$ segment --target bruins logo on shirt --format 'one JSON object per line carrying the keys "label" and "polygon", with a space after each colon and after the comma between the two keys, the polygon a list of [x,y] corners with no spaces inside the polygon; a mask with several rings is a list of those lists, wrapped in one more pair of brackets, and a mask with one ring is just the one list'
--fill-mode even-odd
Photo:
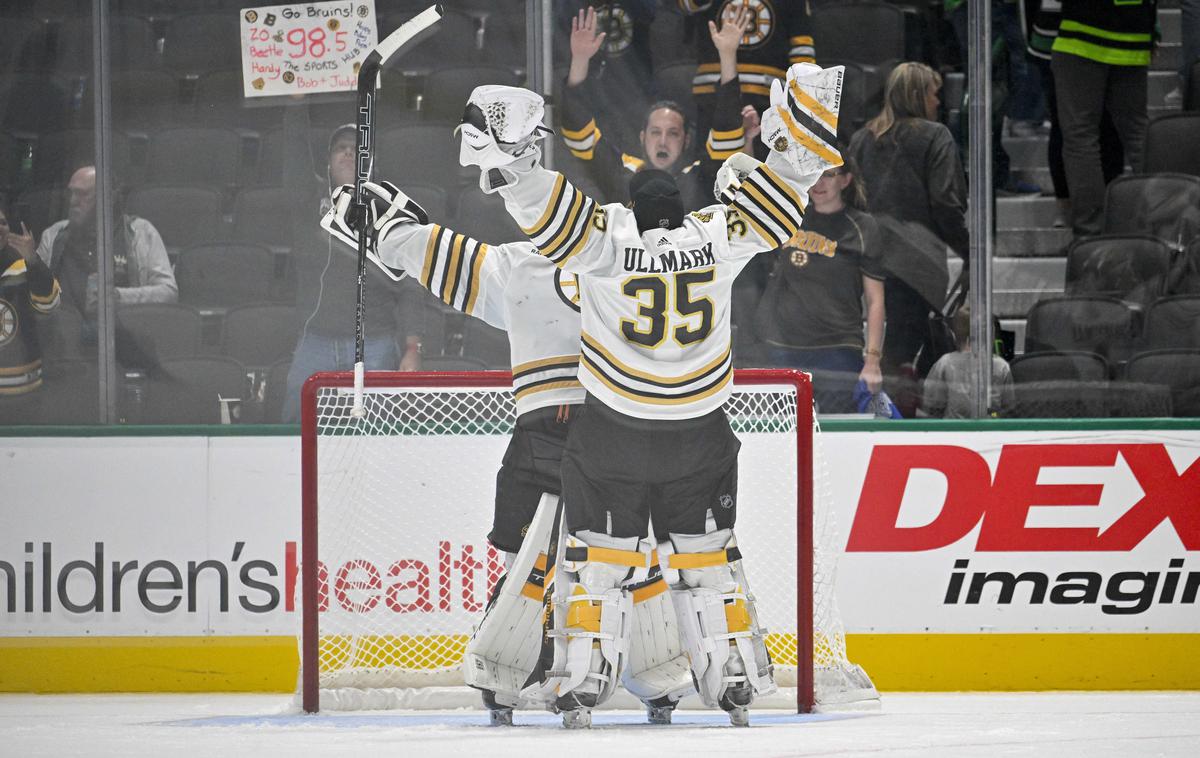
{"label": "bruins logo on shirt", "polygon": [[12,341],[16,336],[19,330],[18,325],[16,309],[6,300],[0,299],[0,348]]}
{"label": "bruins logo on shirt", "polygon": [[814,254],[829,258],[835,257],[838,245],[837,240],[832,240],[820,234],[801,229],[788,240],[785,246],[788,250],[790,263],[797,267],[802,267],[808,264],[810,254]]}
{"label": "bruins logo on shirt", "polygon": [[561,269],[557,269],[555,280],[554,280],[556,292],[561,300],[576,312],[582,311],[579,304],[580,299],[577,275],[565,272]]}
{"label": "bruins logo on shirt", "polygon": [[611,55],[619,55],[631,46],[633,35],[633,21],[626,9],[620,5],[603,6],[597,10],[597,29],[606,33],[604,45],[605,51]]}
{"label": "bruins logo on shirt", "polygon": [[721,11],[722,24],[732,20],[739,9],[744,5],[748,6],[753,16],[749,27],[740,44],[740,48],[746,49],[759,47],[772,38],[777,21],[777,14],[773,5],[769,0],[727,0]]}

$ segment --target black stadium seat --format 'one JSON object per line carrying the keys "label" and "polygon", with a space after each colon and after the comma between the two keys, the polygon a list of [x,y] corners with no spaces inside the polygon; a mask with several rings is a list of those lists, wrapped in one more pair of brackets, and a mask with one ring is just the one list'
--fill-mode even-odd
{"label": "black stadium seat", "polygon": [[1135,355],[1129,362],[1125,374],[1129,381],[1170,387],[1174,416],[1193,417],[1200,416],[1200,350],[1156,350]]}
{"label": "black stadium seat", "polygon": [[1149,122],[1145,138],[1144,172],[1148,173],[1169,172],[1183,173],[1200,177],[1200,138],[1200,113],[1190,112],[1161,114]]}
{"label": "black stadium seat", "polygon": [[905,15],[901,8],[877,2],[854,2],[821,6],[813,11],[813,34],[819,59],[848,60],[866,64],[876,65],[890,61],[904,60],[906,56]]}
{"label": "black stadium seat", "polygon": [[184,247],[223,238],[222,194],[214,189],[199,187],[167,186],[146,186],[131,191],[127,197],[126,208],[129,213],[149,220],[159,232],[169,250],[174,251]]}
{"label": "black stadium seat", "polygon": [[222,325],[221,354],[252,368],[265,368],[278,361],[290,357],[295,346],[299,323],[294,305],[281,304],[262,304],[235,307],[226,312]]}
{"label": "black stadium seat", "polygon": [[217,13],[192,13],[175,16],[166,23],[163,40],[163,60],[167,67],[181,74],[195,76],[211,71],[234,68],[239,68],[241,59],[239,14],[232,12]]}
{"label": "black stadium seat", "polygon": [[518,86],[522,84],[510,68],[492,65],[475,65],[471,66],[450,66],[433,70],[425,79],[422,111],[424,118],[452,122],[461,119],[464,106],[474,88],[484,84]]}
{"label": "black stadium seat", "polygon": [[1135,323],[1133,313],[1129,306],[1117,299],[1103,296],[1078,295],[1040,300],[1030,310],[1027,317],[1025,352],[1066,351],[1079,351],[1096,353],[1110,361],[1121,360],[1126,356],[1135,333]]}
{"label": "black stadium seat", "polygon": [[149,368],[163,359],[195,356],[201,353],[202,318],[198,310],[188,305],[177,303],[144,303],[119,306],[117,313],[117,341],[126,341],[125,354],[144,356],[149,361],[138,365],[128,360],[124,361],[129,368]]}
{"label": "black stadium seat", "polygon": [[1014,358],[1010,366],[1015,383],[1055,381],[1069,381],[1102,382],[1109,378],[1109,366],[1103,357],[1094,353],[1074,351],[1056,351],[1048,352],[1030,353]]}
{"label": "black stadium seat", "polygon": [[457,207],[458,211],[452,228],[489,245],[523,241],[528,239],[508,213],[501,198],[496,195],[485,195],[476,187],[466,187],[459,194]]}
{"label": "black stadium seat", "polygon": [[148,181],[166,184],[195,184],[223,188],[238,184],[244,162],[241,137],[232,129],[217,127],[180,127],[161,130],[151,134],[146,156],[145,175]]}
{"label": "black stadium seat", "polygon": [[1144,350],[1168,349],[1173,348],[1200,349],[1200,295],[1179,295],[1160,299],[1153,303],[1146,315],[1140,344]]}
{"label": "black stadium seat", "polygon": [[1166,293],[1169,282],[1172,258],[1171,250],[1164,242],[1154,237],[1142,235],[1105,235],[1077,240],[1068,248],[1065,281],[1067,294],[1096,294],[1112,296],[1145,307]]}
{"label": "black stadium seat", "polygon": [[237,421],[242,412],[249,410],[252,399],[246,369],[234,360],[220,356],[167,359],[149,373],[142,421],[148,423],[215,424],[222,422],[222,399],[228,410],[231,422]]}
{"label": "black stadium seat", "polygon": [[240,243],[211,243],[190,247],[181,251],[175,272],[181,301],[203,309],[223,309],[241,305],[253,305],[282,300],[284,296],[284,280],[277,274],[273,253],[265,246]]}
{"label": "black stadium seat", "polygon": [[1200,236],[1200,177],[1175,173],[1121,175],[1109,184],[1106,193],[1103,232],[1107,234],[1148,234],[1159,238],[1174,248],[1181,248]]}

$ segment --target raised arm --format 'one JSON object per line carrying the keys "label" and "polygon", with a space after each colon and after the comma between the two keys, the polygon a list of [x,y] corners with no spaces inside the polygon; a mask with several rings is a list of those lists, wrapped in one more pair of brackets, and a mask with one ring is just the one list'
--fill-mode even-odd
{"label": "raised arm", "polygon": [[[508,330],[507,313],[503,303],[503,294],[510,276],[512,256],[519,254],[511,245],[491,246],[429,220],[423,208],[391,183],[364,184],[370,201],[369,214],[376,229],[376,245],[368,250],[368,258],[395,282],[407,276],[451,307],[501,329]],[[349,219],[352,214],[353,186],[344,184],[333,192],[332,205],[320,224],[345,245],[343,252],[356,254],[358,231]]]}

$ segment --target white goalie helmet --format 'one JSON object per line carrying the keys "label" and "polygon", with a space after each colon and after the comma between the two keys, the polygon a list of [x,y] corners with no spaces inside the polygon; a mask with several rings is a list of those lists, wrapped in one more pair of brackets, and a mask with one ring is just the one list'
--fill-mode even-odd
{"label": "white goalie helmet", "polygon": [[530,153],[530,148],[541,138],[554,132],[541,123],[544,117],[544,102],[541,96],[527,89],[501,85],[484,85],[476,88],[469,97],[462,120],[456,131],[461,133],[460,165],[477,165],[485,169],[505,165]]}

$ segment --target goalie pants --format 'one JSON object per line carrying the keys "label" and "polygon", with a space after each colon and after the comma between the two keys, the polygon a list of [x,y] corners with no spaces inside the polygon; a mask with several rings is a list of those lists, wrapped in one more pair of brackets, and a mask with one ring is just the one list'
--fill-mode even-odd
{"label": "goalie pants", "polygon": [[512,553],[517,553],[534,516],[543,492],[561,496],[561,462],[569,430],[584,408],[579,405],[535,409],[519,416],[497,475],[493,526],[487,538],[497,549]]}
{"label": "goalie pants", "polygon": [[585,530],[617,537],[647,537],[648,519],[653,525],[655,537],[662,542],[670,534],[705,534],[707,516],[711,512],[718,529],[732,528],[736,519],[738,441],[721,409],[691,420],[647,420],[620,414],[588,394],[585,403],[586,412],[572,427],[562,463],[562,490],[567,528],[572,534]]}

